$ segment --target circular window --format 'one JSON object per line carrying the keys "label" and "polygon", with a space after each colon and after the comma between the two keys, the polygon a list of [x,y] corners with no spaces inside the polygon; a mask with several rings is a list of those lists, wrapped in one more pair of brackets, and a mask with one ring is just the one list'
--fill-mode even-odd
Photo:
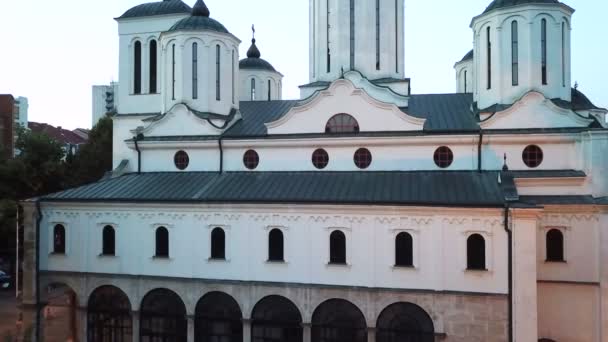
{"label": "circular window", "polygon": [[189,157],[187,153],[183,151],[179,151],[175,154],[174,158],[174,162],[176,167],[180,170],[184,170],[188,167],[189,163]]}
{"label": "circular window", "polygon": [[543,152],[541,148],[535,145],[530,145],[525,148],[522,155],[523,160],[526,165],[531,168],[535,168],[541,165],[544,156]]}
{"label": "circular window", "polygon": [[253,150],[250,150],[246,151],[243,157],[243,162],[246,168],[250,170],[253,170],[257,168],[259,164],[259,156],[257,152]]}
{"label": "circular window", "polygon": [[452,151],[449,147],[443,146],[437,149],[434,154],[434,160],[436,165],[441,168],[448,168],[453,162],[454,157]]}
{"label": "circular window", "polygon": [[326,168],[329,162],[329,156],[327,152],[323,149],[318,149],[313,152],[312,158],[312,162],[314,166],[318,169],[322,169]]}
{"label": "circular window", "polygon": [[365,169],[369,167],[371,165],[372,161],[372,155],[370,151],[368,149],[364,148],[360,148],[355,152],[354,157],[354,162],[357,167],[361,169]]}

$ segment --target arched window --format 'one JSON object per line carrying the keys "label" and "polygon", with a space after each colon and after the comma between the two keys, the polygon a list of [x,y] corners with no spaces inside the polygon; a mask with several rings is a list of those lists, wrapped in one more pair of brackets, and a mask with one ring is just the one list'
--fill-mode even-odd
{"label": "arched window", "polygon": [[268,101],[271,101],[271,93],[272,89],[271,84],[271,80],[269,80],[267,81],[268,89]]}
{"label": "arched window", "polygon": [[220,81],[221,73],[220,68],[221,70],[220,57],[220,46],[216,44],[216,100],[219,101],[221,100],[221,85]]}
{"label": "arched window", "polygon": [[397,234],[395,241],[395,266],[408,267],[413,267],[413,240],[411,235],[405,232]]}
{"label": "arched window", "polygon": [[64,226],[60,224],[54,226],[53,233],[53,253],[56,254],[65,254],[66,252],[66,231]]}
{"label": "arched window", "polygon": [[410,303],[395,303],[384,309],[379,316],[376,326],[376,342],[410,341],[423,342],[435,342],[435,333],[433,321],[429,315],[425,310],[414,304]]}
{"label": "arched window", "polygon": [[254,78],[252,78],[251,81],[251,101],[255,101],[256,97],[256,83]]}
{"label": "arched window", "polygon": [[486,51],[487,57],[487,89],[491,89],[492,87],[492,61],[491,56],[492,52],[491,33],[491,28],[487,27],[486,31],[487,41],[486,45],[487,53]]}
{"label": "arched window", "polygon": [[223,229],[219,228],[214,228],[211,234],[211,259],[225,260],[225,254],[225,233]]}
{"label": "arched window", "polygon": [[562,22],[561,29],[561,43],[562,47],[561,52],[562,76],[562,86],[566,88],[566,31],[565,22]]}
{"label": "arched window", "polygon": [[132,311],[130,301],[124,292],[113,286],[102,286],[94,291],[89,298],[87,309],[87,341],[92,342],[101,342],[110,341],[123,342],[132,341]]}
{"label": "arched window", "polygon": [[317,307],[312,316],[312,327],[311,331],[312,337],[312,341],[333,342],[364,342],[368,341],[368,334],[366,321],[360,309],[350,302],[342,299],[330,299]]}
{"label": "arched window", "polygon": [[355,17],[356,19],[355,12],[355,0],[350,0],[350,70],[355,70],[355,30],[356,26]]}
{"label": "arched window", "polygon": [[517,87],[518,83],[519,70],[518,67],[519,54],[518,49],[518,23],[515,19],[511,24],[511,38],[512,60],[512,85]]}
{"label": "arched window", "polygon": [[467,268],[470,270],[486,270],[485,243],[485,239],[481,235],[477,234],[473,234],[468,238],[467,243]]}
{"label": "arched window", "polygon": [[174,100],[176,99],[175,95],[176,75],[176,59],[175,48],[175,44],[172,44],[172,90],[172,99]]}
{"label": "arched window", "polygon": [[329,4],[329,0],[327,0],[327,6],[326,17],[325,17],[327,22],[326,29],[326,47],[327,55],[326,53],[327,65],[327,73],[331,73],[331,51],[330,47],[331,41],[331,26],[330,22],[331,14],[331,8]]}
{"label": "arched window", "polygon": [[115,255],[115,231],[113,227],[111,226],[105,226],[103,229],[102,236],[103,240],[102,249],[102,254],[107,256],[111,256]]}
{"label": "arched window", "polygon": [[202,297],[197,304],[195,310],[195,336],[194,341],[203,342],[243,342],[243,334],[242,313],[238,304],[232,297],[227,294],[220,292],[210,292]]}
{"label": "arched window", "polygon": [[467,80],[468,72],[466,69],[464,72],[464,93],[467,93]]}
{"label": "arched window", "polygon": [[156,40],[151,40],[149,48],[149,58],[150,62],[149,67],[149,92],[155,94],[153,93],[157,93],[157,69],[158,71],[157,60],[158,56],[157,51],[157,44]]}
{"label": "arched window", "polygon": [[269,252],[268,261],[283,262],[284,260],[284,238],[283,234],[280,229],[273,229],[269,234],[268,246],[269,249],[268,254]]}
{"label": "arched window", "polygon": [[541,23],[541,60],[542,58],[541,64],[542,84],[545,85],[547,84],[547,20],[542,18]]}
{"label": "arched window", "polygon": [[329,119],[326,125],[325,132],[328,133],[359,133],[360,129],[359,125],[355,118],[350,115],[346,114],[337,114]]}
{"label": "arched window", "polygon": [[376,0],[376,11],[375,15],[376,33],[375,37],[376,41],[376,70],[380,70],[380,0]]}
{"label": "arched window", "polygon": [[156,231],[156,251],[155,256],[159,258],[169,258],[169,233],[166,227],[159,227]]}
{"label": "arched window", "polygon": [[557,229],[553,229],[547,232],[546,239],[546,253],[547,261],[557,262],[561,262],[565,261],[564,256],[564,239],[563,235],[561,231]]}
{"label": "arched window", "polygon": [[173,291],[165,289],[156,289],[148,293],[142,301],[140,308],[140,341],[145,342],[159,341],[168,342],[187,342],[187,319],[186,308],[180,297]]}
{"label": "arched window", "polygon": [[399,24],[399,2],[402,0],[395,0],[395,72],[399,74],[399,55],[400,57],[399,48],[399,37],[400,33]]}
{"label": "arched window", "polygon": [[289,300],[283,297],[275,295],[271,295],[262,299],[254,306],[251,317],[251,341],[256,342],[303,342],[302,319],[300,312],[296,306]]}
{"label": "arched window", "polygon": [[134,76],[133,87],[133,94],[141,94],[141,84],[142,69],[141,71],[142,65],[142,49],[140,41],[136,41],[134,45],[134,71],[133,78]]}
{"label": "arched window", "polygon": [[231,73],[232,79],[231,77],[232,91],[232,101],[233,105],[236,101],[235,98],[236,97],[235,86],[236,81],[235,78],[235,52],[236,51],[232,50],[232,56],[231,63],[232,61]]}
{"label": "arched window", "polygon": [[192,98],[197,100],[198,96],[198,45],[196,42],[192,44]]}
{"label": "arched window", "polygon": [[346,264],[346,238],[343,232],[337,230],[332,232],[330,236],[330,264]]}

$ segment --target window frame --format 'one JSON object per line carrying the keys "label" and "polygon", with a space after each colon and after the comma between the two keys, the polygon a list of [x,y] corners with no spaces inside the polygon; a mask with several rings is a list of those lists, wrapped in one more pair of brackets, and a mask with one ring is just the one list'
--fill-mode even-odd
{"label": "window frame", "polygon": [[[542,233],[543,233],[544,249],[544,262],[547,263],[553,264],[568,263],[567,250],[568,233],[569,229],[566,227],[547,226],[543,228]],[[562,244],[561,248],[562,260],[554,260],[549,258],[548,239],[548,234],[553,231],[557,231],[561,233],[562,239]]]}
{"label": "window frame", "polygon": [[[470,231],[465,233],[464,246],[465,246],[464,251],[464,264],[466,272],[490,272],[492,269],[492,263],[490,258],[492,249],[491,248],[491,235],[486,232],[476,231]],[[469,240],[475,235],[479,236],[483,238],[484,244],[484,260],[485,266],[483,269],[479,268],[470,267],[469,258]]]}
{"label": "window frame", "polygon": [[[268,227],[267,238],[267,263],[286,263],[286,256],[285,258],[286,252],[286,243],[285,233],[281,227]],[[274,232],[279,232],[281,235],[281,258],[272,258],[273,254],[271,248],[272,250],[272,244],[271,235]]]}
{"label": "window frame", "polygon": [[[522,151],[522,161],[527,168],[534,169],[538,169],[545,161],[545,153],[541,146],[534,144],[530,144],[525,147]],[[540,152],[540,160],[536,159],[529,159],[529,157],[532,152],[538,156]],[[529,150],[533,149],[534,151]]]}
{"label": "window frame", "polygon": [[486,38],[487,36],[486,45],[486,52],[487,62],[486,60],[487,68],[487,90],[491,90],[492,88],[492,45],[491,32],[491,28],[489,25],[486,29]]}
{"label": "window frame", "polygon": [[151,39],[149,43],[148,51],[149,55],[149,80],[148,89],[150,94],[158,94],[158,43],[157,39]]}
{"label": "window frame", "polygon": [[192,99],[194,100],[198,99],[199,88],[198,85],[198,69],[199,59],[198,54],[199,56],[198,49],[198,42],[193,42],[191,46],[192,52]]}
{"label": "window frame", "polygon": [[[183,171],[187,170],[190,165],[190,159],[189,155],[186,151],[182,150],[179,150],[175,152],[173,160],[174,161],[174,165],[179,171]],[[180,156],[185,157],[185,164],[182,169],[181,163],[178,163],[178,157]]]}
{"label": "window frame", "polygon": [[[158,259],[171,260],[171,234],[169,225],[158,224],[153,226],[154,238],[154,248],[153,259]],[[161,229],[165,229],[167,233],[167,244],[166,242],[167,251],[166,255],[162,255],[159,253],[158,231]]]}
{"label": "window frame", "polygon": [[[99,226],[101,226],[102,240],[102,248],[100,256],[105,257],[113,257],[117,256],[116,249],[117,251],[116,244],[116,229],[114,224],[103,224]],[[107,253],[106,250],[106,228],[111,228],[112,230],[112,253]]]}
{"label": "window frame", "polygon": [[[349,247],[351,246],[350,239],[350,229],[344,228],[338,228],[334,227],[332,228],[328,228],[327,241],[328,245],[327,246],[327,266],[350,267],[349,258],[350,254]],[[332,243],[331,239],[333,234],[339,231],[344,237],[344,262],[332,261]]]}
{"label": "window frame", "polygon": [[[361,132],[361,127],[357,119],[353,115],[346,113],[339,113],[331,116],[327,121],[325,127],[325,134],[357,134]],[[351,127],[352,125],[352,130],[343,130],[344,127]]]}
{"label": "window frame", "polygon": [[216,101],[221,101],[221,59],[220,61],[221,53],[221,48],[219,44],[216,44]]}
{"label": "window frame", "polygon": [[547,34],[547,19],[542,17],[541,22],[541,61],[541,77],[542,85],[548,85],[548,65]]}
{"label": "window frame", "polygon": [[[216,261],[223,262],[228,261],[228,247],[227,249],[228,235],[225,226],[217,225],[210,225],[209,228],[209,256],[208,261]],[[214,232],[219,230],[223,232],[223,257],[215,256],[214,253],[215,248],[214,247],[214,238],[213,236]]]}
{"label": "window frame", "polygon": [[517,20],[513,20],[511,23],[511,52],[512,74],[512,86],[519,86],[519,25]]}
{"label": "window frame", "polygon": [[[68,256],[68,241],[67,224],[63,222],[55,222],[50,224],[51,228],[51,238],[49,239],[50,249],[50,255],[63,256]],[[63,228],[63,251],[57,251],[55,241],[55,229],[60,226]]]}
{"label": "window frame", "polygon": [[143,43],[139,40],[135,40],[133,44],[133,75],[132,73],[133,81],[133,86],[132,90],[134,95],[142,95],[142,81],[143,75],[142,71],[143,61]]}
{"label": "window frame", "polygon": [[[418,269],[418,244],[417,246],[418,238],[418,230],[402,229],[394,229],[391,236],[392,240],[391,241],[393,249],[392,252],[392,260],[393,268],[398,269]],[[402,265],[397,262],[397,238],[402,234],[408,234],[411,238],[412,245],[411,246],[411,265]]]}

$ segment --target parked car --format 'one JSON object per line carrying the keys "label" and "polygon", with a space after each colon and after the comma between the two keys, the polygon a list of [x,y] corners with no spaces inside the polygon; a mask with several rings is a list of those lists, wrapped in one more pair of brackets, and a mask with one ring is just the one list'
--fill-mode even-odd
{"label": "parked car", "polygon": [[0,289],[8,289],[11,285],[11,276],[0,270]]}

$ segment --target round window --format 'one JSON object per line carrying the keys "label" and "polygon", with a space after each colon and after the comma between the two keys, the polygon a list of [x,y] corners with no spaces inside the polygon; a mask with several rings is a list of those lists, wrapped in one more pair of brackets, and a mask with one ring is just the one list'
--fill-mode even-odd
{"label": "round window", "polygon": [[253,150],[250,150],[246,151],[243,157],[243,162],[246,168],[250,170],[253,170],[257,168],[259,164],[259,156],[257,152]]}
{"label": "round window", "polygon": [[543,161],[544,154],[541,148],[535,145],[530,145],[525,148],[523,152],[522,157],[523,161],[528,167],[533,168],[540,166]]}
{"label": "round window", "polygon": [[188,167],[189,163],[189,157],[187,153],[183,151],[179,151],[175,154],[174,158],[174,162],[176,167],[180,170],[184,170]]}
{"label": "round window", "polygon": [[437,149],[434,154],[434,160],[436,165],[441,168],[448,168],[453,162],[454,157],[452,151],[449,147],[443,146]]}
{"label": "round window", "polygon": [[354,162],[357,167],[361,169],[366,169],[371,165],[372,161],[372,155],[370,151],[368,149],[364,148],[360,148],[355,152],[354,157]]}
{"label": "round window", "polygon": [[329,162],[329,156],[327,152],[323,149],[318,149],[313,152],[312,158],[312,162],[314,166],[318,169],[322,169],[326,168]]}

